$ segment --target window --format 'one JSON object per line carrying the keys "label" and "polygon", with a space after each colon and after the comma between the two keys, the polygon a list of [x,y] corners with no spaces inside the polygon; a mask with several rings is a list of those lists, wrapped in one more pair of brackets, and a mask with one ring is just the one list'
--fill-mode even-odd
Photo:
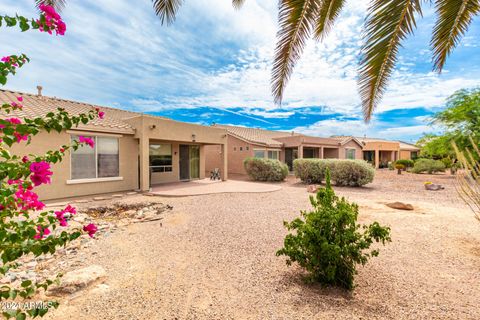
{"label": "window", "polygon": [[[119,145],[118,138],[106,137],[100,137],[90,136],[95,142],[95,147],[93,148],[87,145],[84,145],[71,153],[71,179],[90,179],[112,177],[119,177]],[[78,136],[72,135],[71,140],[79,140]]]}
{"label": "window", "polygon": [[243,147],[240,147],[240,151],[243,151]]}
{"label": "window", "polygon": [[263,150],[254,150],[254,157],[257,158],[265,158],[265,151]]}
{"label": "window", "polygon": [[246,146],[246,150],[249,151],[249,146]]}
{"label": "window", "polygon": [[268,158],[271,159],[279,160],[279,151],[273,151],[269,150],[268,153]]}
{"label": "window", "polygon": [[356,157],[356,149],[346,149],[346,154],[345,158],[348,159],[355,159]]}
{"label": "window", "polygon": [[151,172],[172,172],[172,144],[150,144],[149,151],[149,163]]}
{"label": "window", "polygon": [[418,152],[416,151],[412,151],[411,154],[411,160],[416,160],[418,157]]}

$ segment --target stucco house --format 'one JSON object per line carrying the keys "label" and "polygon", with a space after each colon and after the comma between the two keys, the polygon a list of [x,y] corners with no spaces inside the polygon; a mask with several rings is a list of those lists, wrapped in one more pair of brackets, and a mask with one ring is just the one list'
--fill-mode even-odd
{"label": "stucco house", "polygon": [[[98,119],[88,124],[59,133],[41,133],[33,138],[30,146],[23,143],[12,146],[12,152],[20,155],[35,154],[42,154],[51,149],[55,150],[69,143],[80,135],[93,138],[96,143],[94,149],[86,146],[66,156],[62,162],[53,166],[52,184],[39,187],[38,193],[43,200],[134,190],[148,191],[152,185],[168,182],[205,178],[205,147],[209,145],[217,145],[222,152],[227,150],[227,131],[223,128],[184,123],[161,117],[44,96],[39,86],[38,94],[32,94],[0,90],[0,104],[16,101],[16,96],[23,96],[23,110],[16,111],[7,116],[28,117],[41,117],[58,108],[63,108],[71,114],[83,113],[98,107],[105,113],[105,120]],[[227,157],[220,157],[219,167],[225,173],[227,172]],[[227,179],[227,174],[221,174],[223,179]]]}
{"label": "stucco house", "polygon": [[[246,174],[243,164],[244,160],[249,157],[255,157],[273,159],[279,160],[287,164],[292,171],[294,159],[311,158],[327,159],[331,158],[348,159],[362,159],[362,144],[356,137],[330,138],[326,138],[309,136],[293,132],[287,132],[235,126],[220,125],[216,124],[211,127],[225,129],[228,134],[228,146],[227,150],[228,168],[228,173],[235,174]],[[217,146],[206,146],[206,155],[207,171],[220,167],[221,163],[222,150]]]}
{"label": "stucco house", "polygon": [[[399,141],[365,137],[357,137],[355,138],[363,144],[363,159],[373,164],[377,168],[386,167],[389,162],[393,162],[400,159],[417,159],[420,149],[414,145]],[[347,137],[341,136],[334,138],[342,139]]]}

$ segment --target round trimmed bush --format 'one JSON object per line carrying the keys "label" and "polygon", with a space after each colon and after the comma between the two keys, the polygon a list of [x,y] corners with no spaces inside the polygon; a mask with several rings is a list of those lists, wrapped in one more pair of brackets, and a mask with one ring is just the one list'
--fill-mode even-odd
{"label": "round trimmed bush", "polygon": [[248,158],[244,160],[244,167],[247,173],[253,180],[258,181],[283,181],[287,177],[288,173],[288,166],[277,160],[258,158]]}
{"label": "round trimmed bush", "polygon": [[426,159],[420,159],[415,162],[414,168],[411,171],[414,173],[422,173],[426,172],[430,174],[438,172],[444,172],[445,170],[445,165],[442,161],[438,160]]}
{"label": "round trimmed bush", "polygon": [[334,163],[330,160],[318,159],[297,159],[293,161],[293,166],[294,172],[296,177],[301,179],[304,183],[315,183],[320,184],[325,178],[326,167],[330,167],[332,171]]}
{"label": "round trimmed bush", "polygon": [[414,166],[414,162],[413,160],[405,159],[400,159],[396,161],[395,164],[400,164],[404,166],[406,168],[412,168]]}
{"label": "round trimmed bush", "polygon": [[357,187],[365,185],[369,183],[373,182],[374,177],[375,173],[375,169],[370,165],[366,162],[362,160],[336,160],[334,168],[332,172],[332,178],[338,186],[350,186]]}

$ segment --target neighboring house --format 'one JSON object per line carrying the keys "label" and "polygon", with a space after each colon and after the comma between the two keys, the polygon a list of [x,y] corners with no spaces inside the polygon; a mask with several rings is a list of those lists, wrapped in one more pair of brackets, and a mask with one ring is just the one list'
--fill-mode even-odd
{"label": "neighboring house", "polygon": [[[292,132],[288,132],[267,130],[234,126],[218,125],[213,125],[214,127],[226,129],[228,133],[228,173],[239,174],[245,174],[243,163],[246,158],[251,157],[274,159],[280,160],[288,165],[291,171],[293,168],[293,162],[295,159],[308,158],[315,158],[326,159],[330,158],[351,159],[362,159],[362,143],[353,137],[346,137],[342,139],[325,138],[309,136]],[[208,146],[206,149],[206,156],[207,170],[210,171],[219,166],[222,153],[218,146]]]}
{"label": "neighboring house", "polygon": [[[357,137],[355,138],[363,144],[363,159],[368,162],[374,164],[376,168],[382,168],[387,167],[389,162],[393,162],[399,159],[417,159],[420,148],[404,142],[373,138],[365,137]],[[343,136],[336,137],[334,138],[341,139],[347,138]]]}
{"label": "neighboring house", "polygon": [[[38,192],[41,198],[45,200],[140,189],[145,192],[153,185],[167,182],[182,181],[205,178],[205,146],[210,145],[218,145],[220,150],[227,150],[227,133],[226,129],[184,123],[165,118],[49,97],[43,96],[40,88],[37,95],[0,90],[0,103],[12,103],[20,94],[24,98],[22,111],[16,111],[5,117],[40,117],[61,107],[71,114],[85,113],[97,107],[105,112],[105,120],[97,119],[89,124],[58,133],[49,133],[43,132],[32,138],[32,143],[28,146],[24,143],[14,145],[11,150],[18,155],[35,154],[42,154],[51,149],[55,150],[81,135],[94,138],[96,142],[95,149],[85,146],[75,152],[68,153],[63,162],[53,165],[52,184],[39,187]],[[219,167],[222,171],[222,179],[227,179],[227,157],[220,157]]]}

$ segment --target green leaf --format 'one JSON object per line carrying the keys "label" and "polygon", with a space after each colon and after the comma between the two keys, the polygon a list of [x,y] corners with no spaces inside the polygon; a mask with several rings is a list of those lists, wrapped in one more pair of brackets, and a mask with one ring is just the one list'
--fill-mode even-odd
{"label": "green leaf", "polygon": [[21,286],[25,288],[30,286],[32,283],[32,281],[30,280],[26,280],[22,282],[21,285]]}

